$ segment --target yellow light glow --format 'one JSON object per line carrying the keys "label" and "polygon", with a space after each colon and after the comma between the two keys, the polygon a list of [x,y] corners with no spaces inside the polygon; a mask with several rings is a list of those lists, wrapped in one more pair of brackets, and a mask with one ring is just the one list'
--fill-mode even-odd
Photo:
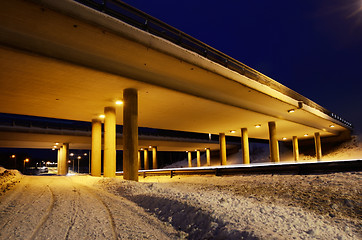
{"label": "yellow light glow", "polygon": [[55,149],[56,148],[52,148],[53,152]]}
{"label": "yellow light glow", "polygon": [[70,159],[69,161],[68,159],[68,163],[71,163]]}
{"label": "yellow light glow", "polygon": [[261,124],[257,124],[256,126],[255,124],[255,128],[260,128],[261,126]]}
{"label": "yellow light glow", "polygon": [[305,137],[309,135],[308,134],[304,134]]}
{"label": "yellow light glow", "polygon": [[99,117],[100,118],[104,119],[106,117],[104,116],[106,115],[103,114],[99,115]]}
{"label": "yellow light glow", "polygon": [[288,138],[284,137],[281,139],[285,140]]}
{"label": "yellow light glow", "polygon": [[81,159],[81,156],[76,157],[79,159]]}
{"label": "yellow light glow", "polygon": [[336,127],[333,125],[328,126],[331,128],[332,128]]}
{"label": "yellow light glow", "polygon": [[53,147],[54,149],[58,147],[54,145]]}
{"label": "yellow light glow", "polygon": [[289,111],[288,109],[288,113],[294,113],[296,111],[294,109],[290,109]]}
{"label": "yellow light glow", "polygon": [[12,154],[11,158],[15,158],[17,156],[13,155]]}
{"label": "yellow light glow", "polygon": [[233,130],[230,130],[230,133],[235,133],[237,131]]}
{"label": "yellow light glow", "polygon": [[74,156],[74,153],[70,153],[70,156]]}
{"label": "yellow light glow", "polygon": [[119,100],[117,100],[116,103],[118,105],[122,105],[123,103],[123,101]]}
{"label": "yellow light glow", "polygon": [[144,150],[142,147],[140,150]]}
{"label": "yellow light glow", "polygon": [[87,156],[87,153],[84,153],[84,156]]}
{"label": "yellow light glow", "polygon": [[55,143],[55,145],[59,145],[59,143]]}
{"label": "yellow light glow", "polygon": [[152,148],[152,146],[149,146],[149,148]]}
{"label": "yellow light glow", "polygon": [[29,158],[27,158],[26,157],[25,162],[29,162]]}

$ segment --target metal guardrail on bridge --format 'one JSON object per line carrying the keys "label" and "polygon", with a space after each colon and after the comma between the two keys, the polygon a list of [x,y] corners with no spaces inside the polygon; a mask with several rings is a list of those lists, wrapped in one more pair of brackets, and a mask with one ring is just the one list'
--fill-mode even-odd
{"label": "metal guardrail on bridge", "polygon": [[165,39],[186,49],[190,50],[203,56],[210,60],[226,67],[238,73],[272,88],[290,97],[322,112],[335,119],[348,128],[352,129],[353,127],[351,123],[347,121],[326,109],[298,93],[270,78],[227,55],[198,40],[183,32],[147,14],[119,0],[73,0],[75,1],[111,16],[144,31]]}

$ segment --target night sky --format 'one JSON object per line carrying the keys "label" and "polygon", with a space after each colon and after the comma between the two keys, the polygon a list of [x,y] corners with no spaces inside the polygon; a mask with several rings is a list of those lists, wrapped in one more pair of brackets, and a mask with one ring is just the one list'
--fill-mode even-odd
{"label": "night sky", "polygon": [[177,1],[161,0],[155,1],[123,0],[127,3],[202,41],[268,76],[299,93],[354,124],[355,132],[362,134],[362,115],[361,111],[362,87],[361,79],[362,59],[362,0],[317,0],[273,1],[268,0],[250,1],[231,0],[217,1],[205,1],[189,0]]}

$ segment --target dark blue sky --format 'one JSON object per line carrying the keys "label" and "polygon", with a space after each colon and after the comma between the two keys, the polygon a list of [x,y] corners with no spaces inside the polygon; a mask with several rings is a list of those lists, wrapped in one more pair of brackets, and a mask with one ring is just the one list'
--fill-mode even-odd
{"label": "dark blue sky", "polygon": [[161,0],[155,1],[133,0],[124,0],[129,4],[200,40],[259,71],[314,101],[322,106],[353,123],[358,132],[362,134],[362,115],[361,111],[362,89],[361,77],[362,61],[362,0],[317,0],[273,1],[268,0],[250,1],[231,0],[217,1],[200,1],[194,0],[172,1]]}

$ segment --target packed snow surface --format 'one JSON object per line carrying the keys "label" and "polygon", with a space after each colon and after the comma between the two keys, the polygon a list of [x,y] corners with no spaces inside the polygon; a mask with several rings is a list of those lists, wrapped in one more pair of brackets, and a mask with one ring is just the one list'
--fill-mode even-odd
{"label": "packed snow surface", "polygon": [[22,176],[3,169],[1,179],[8,178],[1,184],[13,181],[18,184],[8,185],[0,194],[0,239],[362,239],[361,231],[362,221],[362,173],[358,172],[315,175],[261,175],[239,176],[177,176],[172,178],[165,176],[140,178],[140,182],[124,181],[121,177],[113,178],[102,178],[86,176]]}

